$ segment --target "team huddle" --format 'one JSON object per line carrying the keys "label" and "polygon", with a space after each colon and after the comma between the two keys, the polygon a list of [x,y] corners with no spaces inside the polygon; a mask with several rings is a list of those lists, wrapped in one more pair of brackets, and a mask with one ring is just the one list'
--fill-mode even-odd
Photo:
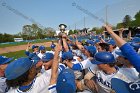
{"label": "team huddle", "polygon": [[[0,93],[140,93],[140,74],[139,76],[140,68],[140,38],[136,37],[131,40],[126,42],[122,37],[115,34],[110,26],[104,26],[109,34],[111,35],[112,39],[108,40],[105,40],[99,36],[98,40],[90,39],[86,40],[84,43],[77,39],[74,35],[75,41],[70,40],[65,33],[61,33],[61,36],[57,43],[52,42],[51,47],[50,45],[51,50],[46,52],[46,47],[42,45],[41,46],[33,45],[32,46],[28,42],[27,48],[25,52],[26,57],[22,57],[15,60],[12,58],[8,58],[0,55]],[[31,46],[32,51],[31,53],[29,50]],[[123,31],[118,32],[122,33]]]}

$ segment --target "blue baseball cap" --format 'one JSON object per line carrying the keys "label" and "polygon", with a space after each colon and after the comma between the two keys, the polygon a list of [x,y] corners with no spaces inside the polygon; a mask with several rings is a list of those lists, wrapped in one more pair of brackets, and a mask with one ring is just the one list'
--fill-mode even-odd
{"label": "blue baseball cap", "polygon": [[89,51],[89,52],[93,57],[97,51],[95,47],[96,46],[84,46],[87,51]]}
{"label": "blue baseball cap", "polygon": [[47,62],[53,59],[54,57],[55,56],[51,53],[45,53],[42,58],[42,62],[43,61]]}
{"label": "blue baseball cap", "polygon": [[14,59],[12,58],[8,58],[4,56],[0,56],[0,65],[2,65],[7,63],[11,61],[12,60]]}
{"label": "blue baseball cap", "polygon": [[39,45],[39,52],[41,50],[45,50],[45,46],[41,45],[40,47]]}
{"label": "blue baseball cap", "polygon": [[134,37],[131,42],[139,43],[140,42],[140,38],[138,37]]}
{"label": "blue baseball cap", "polygon": [[91,62],[94,64],[98,64],[96,65],[100,64],[104,64],[115,63],[115,59],[113,55],[114,54],[112,54],[108,52],[99,52],[97,53],[96,53],[94,58]]}
{"label": "blue baseball cap", "polygon": [[140,93],[140,80],[134,82],[128,83],[127,83],[124,81],[120,79],[114,78],[112,78],[111,80],[111,84],[114,91],[115,90],[116,93]]}
{"label": "blue baseball cap", "polygon": [[114,46],[116,45],[116,42],[113,40],[111,40],[107,43]]}
{"label": "blue baseball cap", "polygon": [[32,66],[37,64],[37,62],[33,60],[29,60],[31,59],[24,57],[26,58],[22,57],[24,58],[20,58],[10,63],[7,67],[5,71],[5,75],[8,80],[16,79],[17,78],[22,75],[29,70]]}
{"label": "blue baseball cap", "polygon": [[38,48],[40,46],[34,45],[32,47],[32,51],[34,48]]}
{"label": "blue baseball cap", "polygon": [[76,92],[76,88],[75,77],[74,72],[70,69],[64,69],[59,75],[57,80],[56,89],[58,93],[75,93]]}
{"label": "blue baseball cap", "polygon": [[96,43],[100,42],[100,40],[98,39],[96,39],[95,42]]}
{"label": "blue baseball cap", "polygon": [[62,55],[62,61],[67,60],[65,59],[72,60],[73,58],[73,56],[72,52],[68,51],[69,52],[64,52]]}
{"label": "blue baseball cap", "polygon": [[90,39],[87,43],[92,45],[96,44],[91,40]]}
{"label": "blue baseball cap", "polygon": [[51,48],[54,49],[56,45],[54,43],[53,45],[52,43]]}

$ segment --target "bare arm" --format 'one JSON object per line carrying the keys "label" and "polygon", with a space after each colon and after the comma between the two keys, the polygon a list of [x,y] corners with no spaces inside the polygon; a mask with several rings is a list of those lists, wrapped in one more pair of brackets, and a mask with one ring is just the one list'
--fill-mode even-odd
{"label": "bare arm", "polygon": [[105,27],[107,31],[115,41],[118,47],[120,47],[126,43],[126,41],[121,38],[116,34],[115,34],[110,26],[106,25]]}
{"label": "bare arm", "polygon": [[51,71],[52,75],[51,73],[50,85],[56,84],[58,75],[58,70],[59,60],[58,62],[59,58],[59,54],[62,49],[62,47],[60,43],[61,42],[59,42],[56,47],[55,50],[53,62],[52,67],[52,73]]}
{"label": "bare arm", "polygon": [[26,51],[29,51],[30,45],[32,43],[28,42],[27,46]]}
{"label": "bare arm", "polygon": [[66,39],[67,41],[67,35],[65,34],[62,35],[62,40],[64,49],[66,52],[69,51],[69,47],[68,47],[67,43]]}
{"label": "bare arm", "polygon": [[122,27],[119,31],[119,37],[123,39],[123,33],[124,29]]}

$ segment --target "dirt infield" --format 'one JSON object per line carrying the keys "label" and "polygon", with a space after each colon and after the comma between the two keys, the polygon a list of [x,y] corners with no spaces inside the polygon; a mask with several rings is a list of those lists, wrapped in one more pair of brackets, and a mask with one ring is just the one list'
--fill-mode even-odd
{"label": "dirt infield", "polygon": [[[2,48],[0,48],[0,54],[6,53],[19,51],[22,50],[26,50],[27,46],[28,45],[20,45],[18,46],[13,46]],[[43,43],[36,43],[36,45],[41,46],[39,45],[43,45],[47,47],[50,47],[51,43],[52,42],[47,42]]]}

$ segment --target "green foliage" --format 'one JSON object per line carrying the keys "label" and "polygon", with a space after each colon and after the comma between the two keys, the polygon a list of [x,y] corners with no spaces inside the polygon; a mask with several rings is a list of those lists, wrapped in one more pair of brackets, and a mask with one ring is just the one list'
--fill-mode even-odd
{"label": "green foliage", "polygon": [[24,25],[23,28],[22,33],[20,33],[20,34],[24,40],[28,40],[39,39],[43,39],[47,37],[54,37],[54,36],[56,33],[54,29],[50,27],[44,29],[40,28],[37,24],[33,24],[31,25]]}
{"label": "green foliage", "polygon": [[72,35],[74,33],[71,29],[68,34],[68,35]]}
{"label": "green foliage", "polygon": [[97,35],[98,34],[101,34],[103,31],[102,26],[101,28],[97,27],[95,27],[91,29],[93,30],[91,31],[95,31]]}
{"label": "green foliage", "polygon": [[132,26],[140,26],[140,10],[139,13],[138,11],[134,17],[135,17],[135,19],[132,23]]}
{"label": "green foliage", "polygon": [[118,23],[116,27],[117,29],[124,28],[123,23]]}
{"label": "green foliage", "polygon": [[54,37],[54,36],[56,33],[54,29],[50,27],[49,27],[45,29],[44,32],[45,33],[47,37]]}
{"label": "green foliage", "polygon": [[73,34],[77,34],[78,32],[79,31],[75,30],[74,29]]}
{"label": "green foliage", "polygon": [[130,27],[137,26],[135,27],[140,26],[140,11],[138,12],[137,12],[135,16],[134,15],[135,20],[133,20],[132,21],[131,16],[127,15],[125,16],[122,23],[118,23],[116,27],[119,29],[120,28],[125,27],[123,28],[128,27]]}
{"label": "green foliage", "polygon": [[13,36],[9,34],[3,33],[5,34],[0,33],[0,43],[7,42],[13,42],[14,40],[14,36]]}
{"label": "green foliage", "polygon": [[131,26],[131,24],[132,20],[130,15],[126,15],[123,20],[123,25],[125,28]]}

